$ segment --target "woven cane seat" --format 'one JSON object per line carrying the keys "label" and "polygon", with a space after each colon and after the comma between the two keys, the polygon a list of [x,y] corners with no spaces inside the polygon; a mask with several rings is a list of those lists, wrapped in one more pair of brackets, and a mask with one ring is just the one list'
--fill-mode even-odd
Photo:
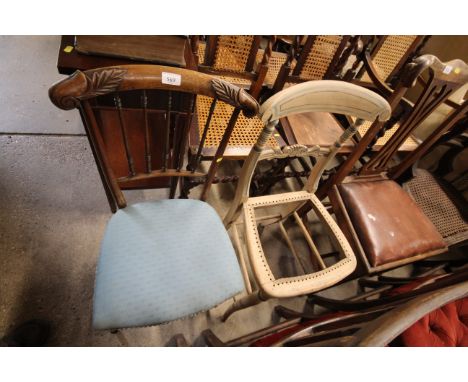
{"label": "woven cane seat", "polygon": [[[418,36],[414,35],[388,35],[379,50],[372,58],[373,63],[379,76],[383,81],[387,81],[389,76],[408,51]],[[371,82],[371,80],[367,73],[362,76],[362,81]]]}
{"label": "woven cane seat", "polygon": [[444,239],[447,245],[452,245],[463,241],[468,240],[468,223],[463,217],[460,211],[431,173],[423,169],[417,169],[414,173],[415,175],[413,179],[403,185],[404,188],[411,197],[415,200],[426,216],[430,219]]}
{"label": "woven cane seat", "polygon": [[[232,133],[224,157],[232,156],[241,157],[247,156],[250,150],[255,143],[264,125],[260,119],[256,117],[252,118],[246,118],[241,112]],[[214,153],[214,149],[218,147],[232,114],[234,108],[226,103],[218,102],[215,107],[205,142],[203,156],[212,156]],[[198,96],[196,104],[198,128],[198,133],[201,138],[207,120],[212,100],[211,98],[203,96]],[[268,147],[278,148],[279,145],[274,135],[267,143]]]}

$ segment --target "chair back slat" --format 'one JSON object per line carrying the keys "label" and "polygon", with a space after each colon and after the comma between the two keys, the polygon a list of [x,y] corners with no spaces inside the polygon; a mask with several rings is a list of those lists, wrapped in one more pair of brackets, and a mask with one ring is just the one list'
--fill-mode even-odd
{"label": "chair back slat", "polygon": [[[380,79],[384,82],[388,83],[392,82],[405,65],[417,56],[430,37],[431,36],[411,35],[389,35],[385,36],[378,36],[376,43],[374,38],[369,41],[369,45],[374,45],[371,49],[371,57]],[[364,66],[356,76],[364,81],[370,81],[366,72],[364,75]]]}
{"label": "chair back slat", "polygon": [[129,169],[130,176],[134,176],[136,175],[134,162],[129,145],[128,139],[127,130],[124,119],[122,109],[122,104],[121,99],[118,93],[115,94],[114,99],[116,106],[118,110],[119,122],[120,129],[122,136]]}
{"label": "chair back slat", "polygon": [[[244,35],[225,35],[223,36],[217,36],[216,43],[214,61],[212,67],[216,70],[222,70],[237,73],[241,73],[252,70],[255,62],[255,55],[259,45],[258,39],[252,35],[248,36]],[[251,53],[255,49],[255,53],[253,56],[253,60]]]}
{"label": "chair back slat", "polygon": [[171,122],[172,100],[172,91],[168,91],[168,96],[167,107],[165,115],[166,120],[165,129],[165,134],[163,150],[162,154],[163,156],[163,171],[165,171],[168,167],[168,161],[170,154],[169,150],[170,140],[169,142],[171,131]]}
{"label": "chair back slat", "polygon": [[200,140],[196,155],[197,156],[193,157],[192,162],[190,165],[190,169],[194,172],[200,163],[202,151],[205,145],[205,143],[213,115],[217,103],[217,99],[212,99],[209,111],[203,130]]}
{"label": "chair back slat", "polygon": [[177,171],[181,171],[183,165],[184,159],[187,143],[187,139],[184,139],[188,136],[192,120],[193,115],[195,100],[195,95],[191,95],[189,102],[188,111],[188,115],[185,122],[183,126],[183,130],[180,135],[180,138],[175,142],[178,142],[178,150],[179,156],[177,159]]}
{"label": "chair back slat", "polygon": [[[281,90],[289,83],[295,83],[313,80],[318,80],[335,78],[339,76],[338,72],[345,64],[350,55],[355,49],[354,45],[360,41],[356,38],[351,40],[351,36],[344,36],[338,35],[332,36],[319,35],[315,36],[307,36],[305,42],[301,49],[296,38],[291,48],[287,59],[281,68],[273,87],[273,92],[275,93]],[[298,60],[293,68],[293,62],[297,59]]]}
{"label": "chair back slat", "polygon": [[309,54],[306,55],[304,62],[297,75],[303,80],[316,80],[330,78],[326,76],[333,70],[333,65],[337,60],[343,51],[348,38],[348,37],[336,35],[338,36],[314,36],[313,45],[310,50]]}
{"label": "chair back slat", "polygon": [[146,172],[149,173],[152,171],[151,157],[150,138],[150,134],[148,120],[148,110],[147,112],[148,100],[146,90],[143,89],[142,94],[142,106],[144,118],[145,130],[145,150],[146,168]]}
{"label": "chair back slat", "polygon": [[383,78],[386,81],[397,68],[399,63],[407,57],[405,57],[414,45],[414,44],[418,42],[418,35],[388,35],[384,40],[380,47],[373,55],[373,62],[382,70]]}

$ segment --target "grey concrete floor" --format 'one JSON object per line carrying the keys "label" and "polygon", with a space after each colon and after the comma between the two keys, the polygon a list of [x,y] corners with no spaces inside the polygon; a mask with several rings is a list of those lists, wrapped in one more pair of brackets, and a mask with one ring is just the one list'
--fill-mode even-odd
{"label": "grey concrete floor", "polygon": [[[107,222],[111,215],[95,164],[77,112],[64,112],[57,109],[48,101],[47,90],[52,83],[61,78],[57,73],[55,63],[59,41],[57,36],[11,37],[0,37],[0,314],[0,337],[16,325],[29,319],[38,318],[50,320],[54,331],[48,344],[59,346],[120,346],[117,336],[108,332],[94,332],[90,326],[95,269],[101,239]],[[220,316],[230,301],[197,316],[155,327],[125,330],[125,336],[131,346],[161,346],[170,344],[174,334],[183,333],[189,342],[198,345],[204,344],[199,333],[210,327],[221,339],[228,340],[278,322],[279,318],[273,313],[273,307],[278,304],[278,300],[272,300],[234,314],[225,324],[220,321]],[[231,185],[213,186],[210,201],[222,216],[232,196],[233,190]],[[137,191],[125,193],[129,202],[168,197],[167,190]],[[347,296],[356,293],[356,284],[346,284],[323,292],[328,296]],[[305,298],[295,298],[281,301],[283,305],[300,310],[304,308]]]}

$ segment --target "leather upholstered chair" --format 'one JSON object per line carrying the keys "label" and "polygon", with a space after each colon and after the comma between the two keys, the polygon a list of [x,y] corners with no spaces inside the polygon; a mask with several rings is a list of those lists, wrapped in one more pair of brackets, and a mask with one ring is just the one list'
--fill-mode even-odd
{"label": "leather upholstered chair", "polygon": [[[468,102],[459,105],[431,135],[414,150],[397,159],[398,149],[405,141],[411,133],[438,105],[449,97],[452,93],[465,84],[468,78],[468,67],[459,59],[444,64],[434,56],[426,55],[420,57],[408,66],[408,72],[416,79],[420,73],[428,71],[429,77],[422,92],[410,113],[405,115],[399,127],[377,153],[372,151],[372,146],[377,140],[377,135],[382,129],[382,124],[374,123],[345,161],[329,179],[322,184],[318,193],[321,198],[328,194],[340,226],[360,258],[364,273],[372,274],[445,252],[448,247],[434,225],[415,202],[401,187],[396,181],[408,172],[413,164],[430,148],[433,142],[462,118],[468,109]],[[404,92],[401,84],[395,93]]]}

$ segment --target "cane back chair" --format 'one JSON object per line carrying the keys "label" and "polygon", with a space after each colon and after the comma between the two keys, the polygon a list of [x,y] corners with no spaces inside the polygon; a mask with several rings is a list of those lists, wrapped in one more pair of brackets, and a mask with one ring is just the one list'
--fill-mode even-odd
{"label": "cane back chair", "polygon": [[[378,76],[382,82],[387,84],[394,83],[398,74],[404,67],[409,62],[415,57],[417,57],[431,36],[413,35],[388,35],[386,36],[376,36],[368,41],[365,48],[357,55],[357,59],[347,76],[356,78],[356,83],[364,86],[373,84],[376,85],[373,79],[374,74]],[[369,60],[369,57],[373,63],[373,71],[371,74],[364,64],[356,75],[352,73],[364,61]]]}
{"label": "cane back chair", "polygon": [[[66,110],[79,108],[84,118],[85,125],[110,203],[117,211],[109,220],[103,239],[97,268],[94,299],[93,327],[99,329],[106,329],[153,325],[181,318],[211,308],[241,291],[243,287],[242,277],[232,245],[220,218],[211,206],[198,200],[173,199],[143,202],[127,206],[120,186],[128,182],[163,177],[175,178],[206,175],[183,170],[182,165],[195,95],[201,95],[224,101],[251,116],[258,113],[258,103],[243,90],[214,77],[189,70],[161,66],[143,65],[128,65],[77,72],[53,86],[48,92],[54,105]],[[116,176],[109,162],[108,151],[122,149],[127,161],[126,175]],[[184,95],[188,97],[188,106],[182,111],[173,112],[170,104]],[[142,141],[130,140],[130,126],[143,132]],[[105,126],[100,122],[109,117],[109,109],[115,109],[117,115],[111,124]],[[163,139],[163,151],[155,153],[151,149],[158,139]],[[105,128],[114,129],[114,135],[106,134]],[[164,116],[162,124],[157,124],[160,113]],[[115,101],[116,107],[109,107],[109,101]],[[124,114],[124,110],[134,112]],[[161,111],[161,98],[164,107]]]}
{"label": "cane back chair", "polygon": [[[320,159],[314,168],[303,191],[256,197],[249,197],[249,190],[253,173],[258,161],[265,159],[283,158],[289,156],[304,156],[317,155],[321,148],[307,148],[303,146],[288,147],[281,150],[266,149],[266,145],[280,118],[289,114],[316,111],[332,112],[352,115],[359,118],[357,125],[363,120],[376,120],[385,121],[390,115],[390,107],[383,98],[371,91],[348,83],[331,81],[312,81],[294,86],[277,93],[262,105],[260,115],[265,126],[243,166],[233,203],[224,220],[226,227],[232,226],[234,238],[246,285],[247,295],[240,298],[225,312],[224,320],[235,311],[258,303],[266,299],[300,296],[329,287],[337,283],[353,272],[355,265],[355,258],[347,242],[334,221],[314,194],[322,172],[335,155],[342,143],[356,131],[355,124],[346,130],[329,152]],[[292,276],[280,276],[272,270],[265,255],[261,241],[260,232],[265,226],[277,226],[303,274]],[[330,237],[340,256],[338,261],[330,265],[325,264],[305,224],[299,217],[296,210],[307,201],[312,204],[316,215],[329,233]],[[290,217],[305,238],[311,258],[310,264],[305,263],[296,250],[285,228]],[[244,251],[238,235],[238,225],[244,234],[249,261],[244,260]],[[248,263],[254,276],[253,283],[257,284],[257,289],[252,288],[249,278]]]}
{"label": "cane back chair", "polygon": [[[452,248],[467,245],[468,239],[468,168],[466,164],[468,160],[468,116],[463,119],[449,132],[442,136],[426,155],[413,165],[412,172],[413,177],[402,186],[418,204],[424,212],[434,224],[446,242],[448,246]],[[429,164],[432,162],[436,164],[435,168]]]}
{"label": "cane back chair", "polygon": [[[433,55],[423,55],[409,64],[399,85],[391,97],[390,103],[393,107],[405,90],[411,86],[422,72],[427,72],[429,76],[424,88],[413,108],[403,119],[399,127],[378,152],[372,152],[371,148],[378,138],[377,132],[385,132],[381,123],[374,123],[360,141],[356,148],[321,187],[318,193],[319,198],[323,198],[328,193],[339,224],[361,260],[362,271],[370,274],[386,270],[447,251],[446,244],[437,229],[411,198],[395,181],[404,176],[411,167],[430,147],[438,138],[464,116],[468,109],[468,102],[459,105],[437,129],[422,143],[414,150],[407,154],[398,162],[396,156],[398,149],[412,132],[435,108],[455,91],[466,83],[468,78],[468,66],[459,59],[444,64]],[[394,114],[388,124],[391,125],[398,116]],[[360,158],[363,163],[361,167],[355,166]]]}
{"label": "cane back chair", "polygon": [[301,36],[296,36],[288,55],[287,59],[281,67],[276,78],[273,88],[274,93],[294,84],[312,80],[317,80],[337,78],[341,72],[347,60],[356,48],[358,37],[335,35],[318,35],[316,36],[308,36],[302,48],[299,43]]}
{"label": "cane back chair", "polygon": [[[198,97],[196,104],[196,118],[194,118],[189,137],[189,165],[188,169],[194,171],[200,164],[202,160],[213,160],[219,164],[223,159],[234,160],[244,160],[255,142],[263,126],[262,122],[257,118],[247,119],[242,115],[230,120],[231,116],[236,113],[231,106],[214,102],[209,97]],[[206,45],[199,42],[196,37],[192,38],[192,50],[201,62],[198,66],[199,71],[215,75],[238,86],[245,88],[253,98],[258,99],[268,70],[268,65],[272,50],[274,36],[267,36],[267,45],[265,50],[260,49],[261,36],[233,35],[223,35],[221,36],[208,36]],[[284,144],[279,134],[275,134],[268,142],[268,146],[278,148]],[[189,190],[197,184],[197,178],[190,178],[185,184],[184,195],[188,196]],[[219,155],[218,146],[226,146],[223,155]],[[223,140],[226,130],[229,137],[228,141]],[[232,177],[223,177],[221,181],[230,181]],[[206,129],[206,125],[210,125],[210,130]],[[262,60],[257,61],[260,55]]]}

